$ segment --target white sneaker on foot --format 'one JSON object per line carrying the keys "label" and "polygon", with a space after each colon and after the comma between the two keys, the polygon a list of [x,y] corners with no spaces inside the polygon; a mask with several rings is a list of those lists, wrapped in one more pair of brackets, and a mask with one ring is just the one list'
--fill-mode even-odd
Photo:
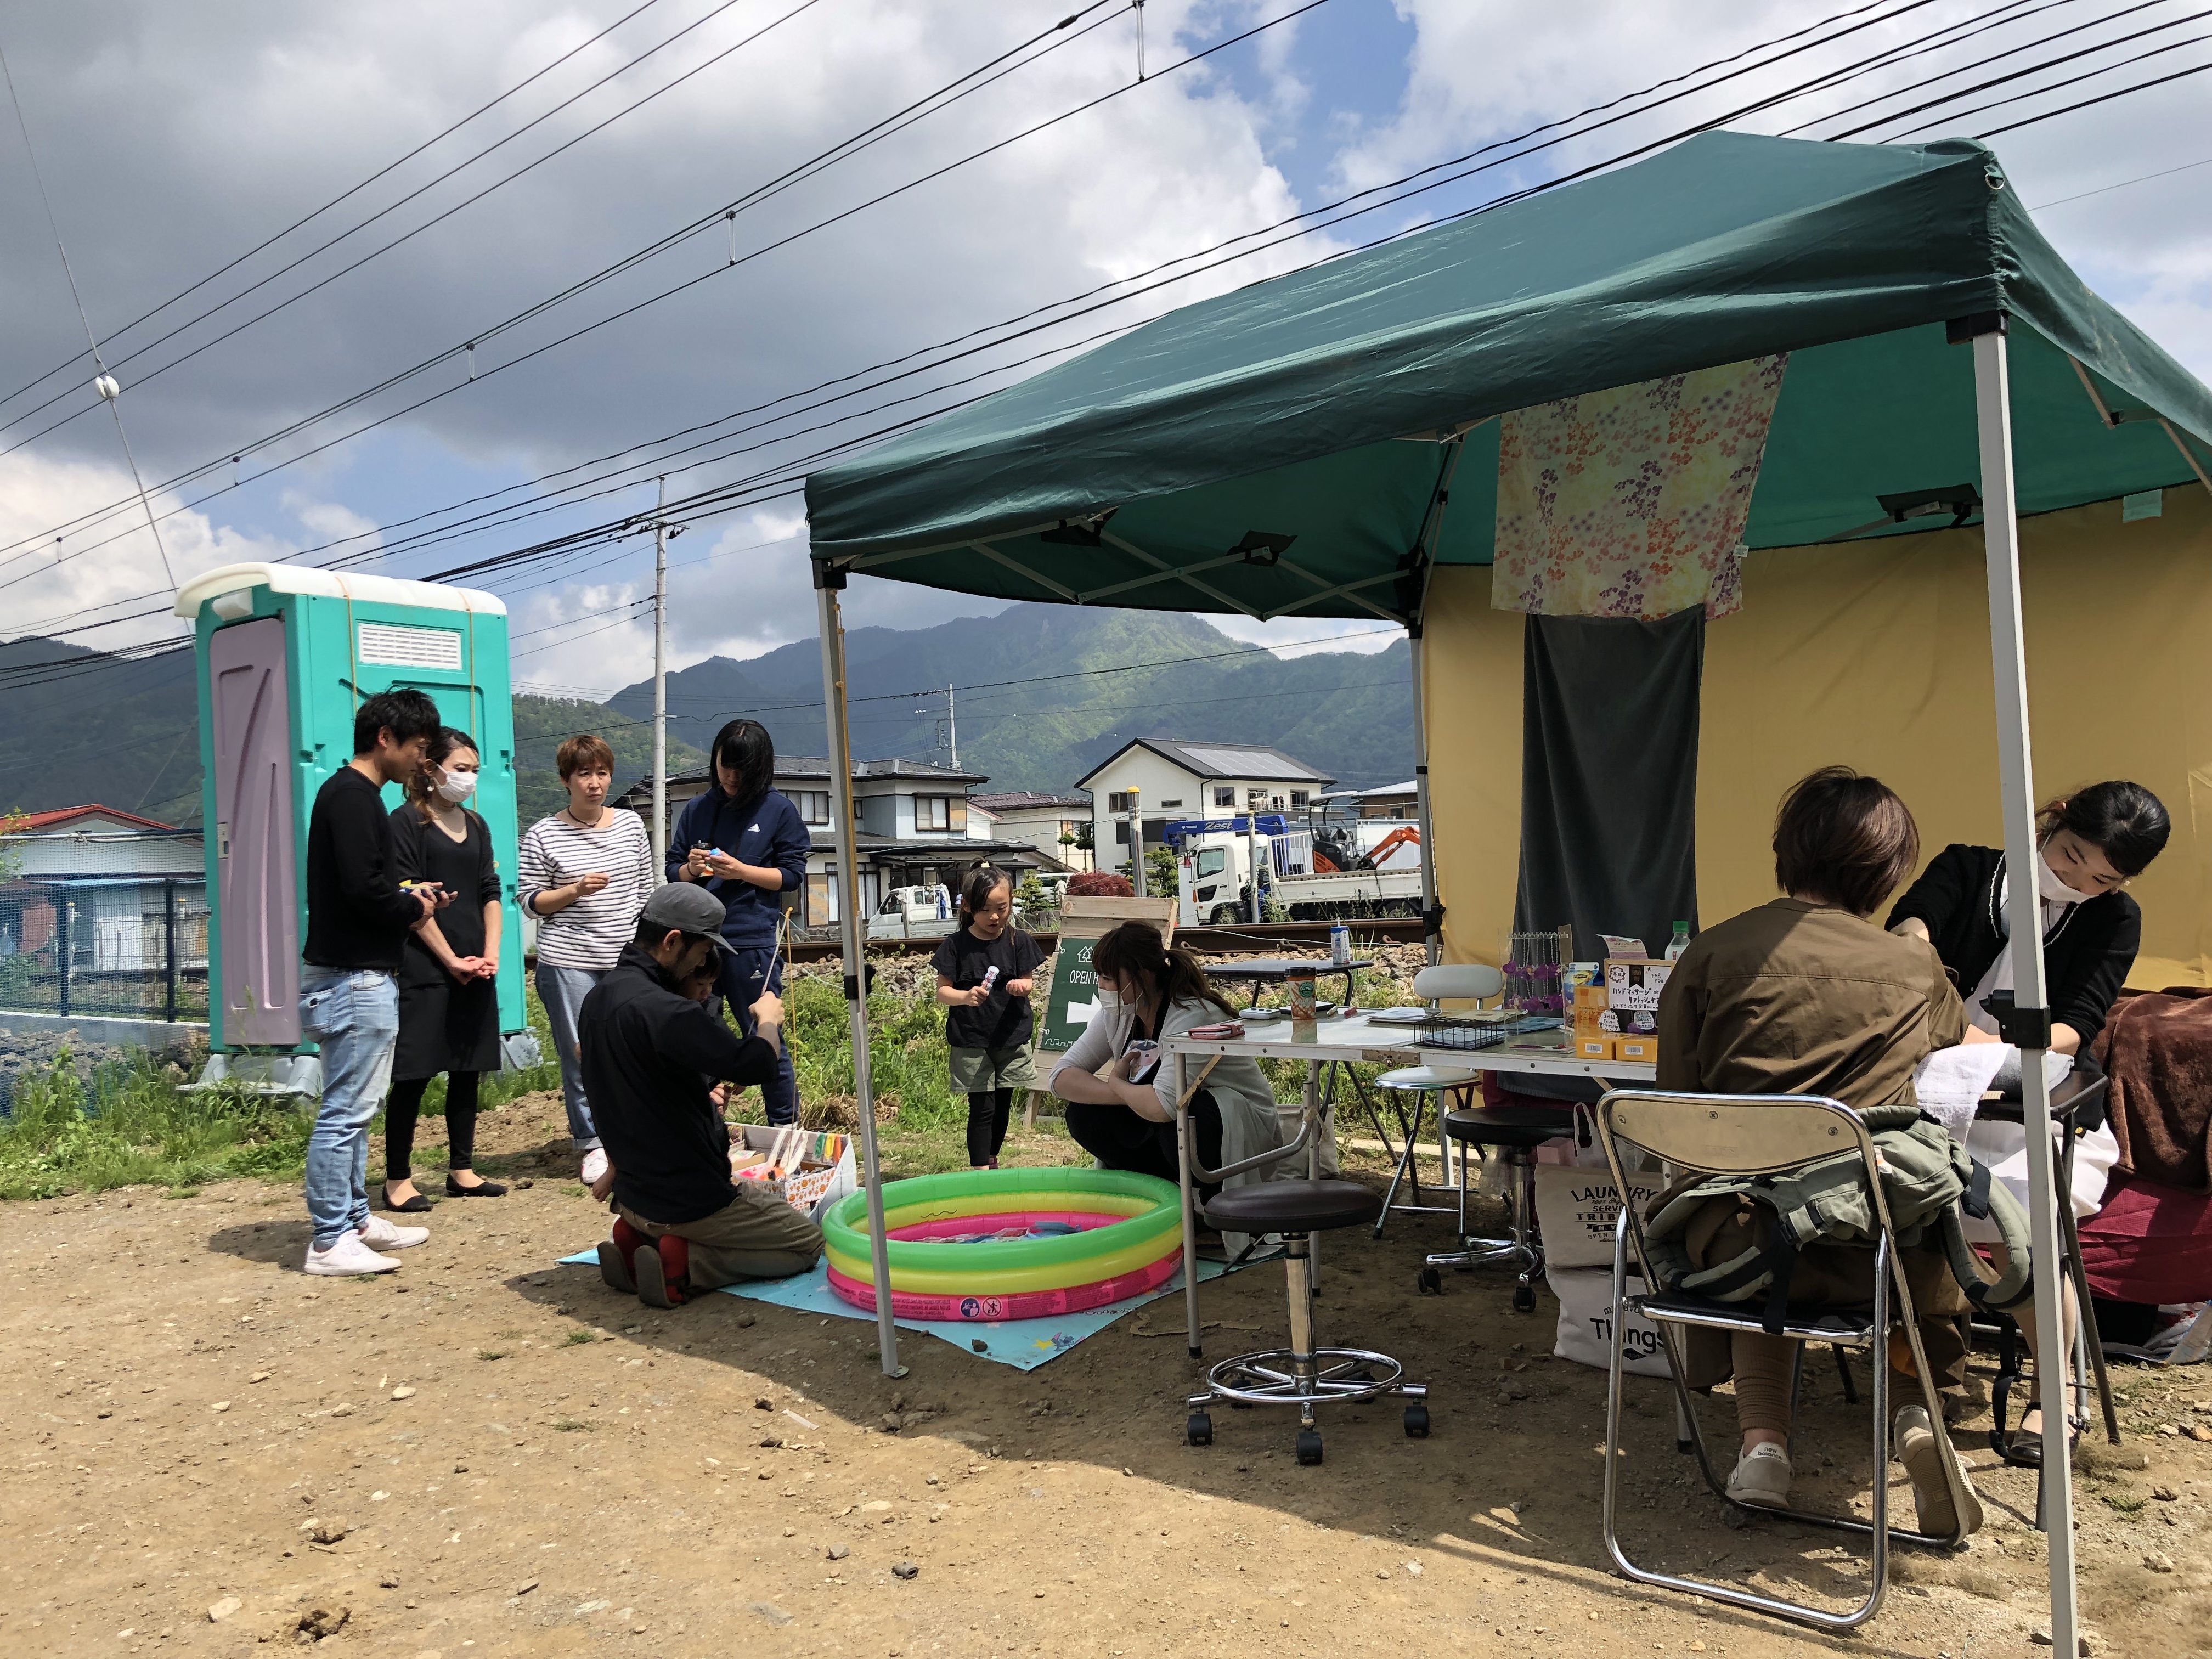
{"label": "white sneaker on foot", "polygon": [[1968,1535],[1981,1529],[1984,1514],[1961,1459],[1957,1468],[1966,1509],[1963,1516],[1957,1512],[1943,1470],[1943,1450],[1923,1406],[1901,1407],[1893,1418],[1893,1436],[1899,1460],[1903,1462],[1913,1486],[1919,1532],[1938,1536]]}
{"label": "white sneaker on foot", "polygon": [[580,1181],[587,1188],[592,1186],[605,1174],[608,1168],[608,1158],[603,1147],[592,1147],[583,1153],[580,1171]]}
{"label": "white sneaker on foot", "polygon": [[1776,1442],[1762,1442],[1742,1454],[1725,1487],[1728,1496],[1735,1501],[1756,1507],[1776,1509],[1786,1507],[1793,1469],[1784,1446]]}
{"label": "white sneaker on foot", "polygon": [[417,1227],[401,1227],[381,1216],[372,1212],[367,1224],[358,1230],[356,1236],[368,1246],[374,1249],[390,1249],[407,1248],[425,1243],[430,1236],[428,1229]]}
{"label": "white sneaker on foot", "polygon": [[380,1255],[365,1243],[360,1232],[348,1233],[326,1249],[309,1245],[303,1270],[312,1276],[357,1276],[393,1271],[402,1265],[397,1259]]}

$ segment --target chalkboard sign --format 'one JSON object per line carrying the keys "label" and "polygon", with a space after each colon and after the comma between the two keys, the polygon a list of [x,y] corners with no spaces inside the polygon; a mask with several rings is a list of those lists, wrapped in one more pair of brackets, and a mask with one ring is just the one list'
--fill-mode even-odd
{"label": "chalkboard sign", "polygon": [[1164,939],[1172,939],[1176,901],[1170,897],[1146,898],[1070,896],[1062,902],[1058,943],[1042,1028],[1036,1045],[1042,1052],[1065,1053],[1082,1036],[1099,1005],[1091,957],[1097,940],[1121,922],[1132,920],[1152,921],[1162,929]]}

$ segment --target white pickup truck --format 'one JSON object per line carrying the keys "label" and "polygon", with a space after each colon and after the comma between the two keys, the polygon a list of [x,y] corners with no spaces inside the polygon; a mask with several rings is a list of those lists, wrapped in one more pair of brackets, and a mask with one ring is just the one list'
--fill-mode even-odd
{"label": "white pickup truck", "polygon": [[947,935],[957,927],[957,911],[951,891],[942,884],[894,888],[884,896],[877,912],[868,919],[867,937],[871,939],[933,938]]}

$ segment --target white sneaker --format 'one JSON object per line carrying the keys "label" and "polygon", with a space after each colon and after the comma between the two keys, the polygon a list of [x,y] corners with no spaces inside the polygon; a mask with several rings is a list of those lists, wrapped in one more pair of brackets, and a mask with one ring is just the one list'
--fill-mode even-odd
{"label": "white sneaker", "polygon": [[382,1216],[372,1212],[368,1222],[356,1234],[365,1245],[375,1249],[391,1249],[408,1248],[425,1243],[430,1236],[427,1228],[398,1226]]}
{"label": "white sneaker", "polygon": [[1741,1504],[1774,1510],[1786,1507],[1794,1469],[1783,1444],[1763,1441],[1741,1455],[1725,1487],[1728,1497]]}
{"label": "white sneaker", "polygon": [[595,1184],[606,1172],[609,1165],[607,1156],[603,1147],[593,1147],[584,1153],[580,1170],[580,1179],[582,1184],[588,1188]]}
{"label": "white sneaker", "polygon": [[325,1250],[310,1244],[303,1268],[307,1274],[320,1276],[358,1276],[392,1271],[403,1265],[396,1259],[376,1253],[357,1232],[346,1234]]}

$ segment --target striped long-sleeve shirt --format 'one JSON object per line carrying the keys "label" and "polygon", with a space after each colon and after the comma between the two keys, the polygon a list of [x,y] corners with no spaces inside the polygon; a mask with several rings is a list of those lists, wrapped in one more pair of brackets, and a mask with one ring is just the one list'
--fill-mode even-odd
{"label": "striped long-sleeve shirt", "polygon": [[[610,969],[634,935],[639,915],[657,883],[650,843],[641,817],[627,810],[606,810],[597,827],[584,828],[562,812],[539,819],[523,836],[519,850],[518,902],[537,915],[537,959],[546,965],[603,970]],[[552,915],[536,915],[534,896],[595,871],[609,877],[606,886]]]}

